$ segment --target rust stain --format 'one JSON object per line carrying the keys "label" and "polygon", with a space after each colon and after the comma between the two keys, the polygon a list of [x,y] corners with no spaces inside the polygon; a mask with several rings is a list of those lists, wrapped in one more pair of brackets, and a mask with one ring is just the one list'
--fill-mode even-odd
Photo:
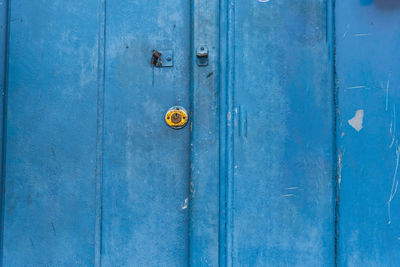
{"label": "rust stain", "polygon": [[160,66],[160,62],[159,60],[162,54],[158,51],[157,50],[153,50],[153,56],[152,54],[151,64],[154,66]]}

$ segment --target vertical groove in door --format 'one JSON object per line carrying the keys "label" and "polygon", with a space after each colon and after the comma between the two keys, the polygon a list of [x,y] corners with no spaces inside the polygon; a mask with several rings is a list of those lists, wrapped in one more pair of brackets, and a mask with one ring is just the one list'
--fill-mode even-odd
{"label": "vertical groove in door", "polygon": [[328,15],[327,17],[328,21],[327,26],[327,36],[329,44],[330,49],[329,50],[330,55],[329,56],[331,64],[331,85],[333,97],[333,139],[333,177],[334,193],[333,191],[334,203],[335,203],[334,208],[334,265],[338,267],[338,244],[339,232],[338,225],[339,215],[340,193],[340,182],[341,158],[339,157],[340,153],[338,150],[338,137],[337,130],[339,126],[338,123],[339,110],[338,107],[338,91],[336,87],[336,70],[335,66],[336,62],[336,43],[335,20],[335,0],[327,0],[327,11]]}
{"label": "vertical groove in door", "polygon": [[7,100],[8,66],[7,62],[8,56],[8,50],[9,28],[9,4],[7,0],[2,0],[0,8],[0,26],[0,54],[0,73],[1,95],[0,109],[1,117],[1,125],[0,132],[2,140],[0,144],[1,158],[1,166],[0,189],[0,195],[1,199],[0,208],[0,230],[1,234],[0,243],[0,266],[3,266],[3,256],[4,226],[4,195],[5,191],[4,184],[4,180],[6,168],[5,160],[6,148],[6,130],[5,132],[7,121],[6,119],[7,115]]}
{"label": "vertical groove in door", "polygon": [[104,101],[105,79],[105,41],[106,7],[106,0],[99,0],[98,13],[98,64],[97,83],[98,87],[97,104],[97,125],[96,148],[96,157],[95,190],[95,217],[94,256],[94,262],[96,267],[101,266],[101,245],[102,213],[102,198],[103,156],[104,119]]}

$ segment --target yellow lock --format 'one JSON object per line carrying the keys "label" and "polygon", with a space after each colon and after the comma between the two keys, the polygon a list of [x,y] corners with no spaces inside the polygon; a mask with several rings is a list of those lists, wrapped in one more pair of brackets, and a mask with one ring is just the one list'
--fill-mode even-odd
{"label": "yellow lock", "polygon": [[188,114],[184,108],[179,106],[175,106],[170,108],[167,112],[165,116],[165,120],[168,126],[169,126],[174,129],[180,129],[186,126],[186,125],[188,121]]}

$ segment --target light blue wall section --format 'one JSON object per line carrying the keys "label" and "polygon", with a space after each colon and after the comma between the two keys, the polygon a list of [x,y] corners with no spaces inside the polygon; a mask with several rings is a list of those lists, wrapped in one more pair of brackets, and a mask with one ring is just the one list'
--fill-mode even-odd
{"label": "light blue wall section", "polygon": [[399,72],[400,68],[400,2],[392,0],[376,0],[374,1],[336,1],[336,81],[338,100],[337,112],[338,116],[337,134],[338,146],[339,211],[338,218],[338,262],[340,266],[400,266],[400,199],[398,193],[400,144],[399,140],[400,82]]}

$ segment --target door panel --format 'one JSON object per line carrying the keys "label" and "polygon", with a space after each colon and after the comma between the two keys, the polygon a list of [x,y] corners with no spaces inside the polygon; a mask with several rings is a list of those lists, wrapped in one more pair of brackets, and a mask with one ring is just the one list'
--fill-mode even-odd
{"label": "door panel", "polygon": [[340,166],[338,174],[339,182],[339,215],[338,222],[339,239],[338,264],[345,266],[400,266],[400,216],[400,199],[397,192],[399,155],[400,151],[398,113],[400,106],[399,48],[400,44],[400,2],[376,0],[374,1],[336,1],[336,30],[337,34],[336,63],[338,102],[338,157]]}
{"label": "door panel", "polygon": [[[189,186],[189,127],[179,130],[168,128],[164,121],[164,114],[172,106],[179,105],[189,109],[190,77],[189,51],[190,47],[190,13],[188,1],[171,1],[150,2],[146,1],[107,1],[105,59],[104,135],[103,162],[102,263],[106,266],[185,266],[188,260]],[[152,67],[151,62],[153,50],[173,52],[173,67]]]}
{"label": "door panel", "polygon": [[227,119],[233,140],[233,152],[229,160],[231,164],[228,173],[228,263],[237,266],[328,266],[334,263],[334,173],[333,162],[334,154],[332,72],[331,50],[328,28],[329,19],[326,1],[288,1],[231,1],[229,41],[231,66],[230,83],[231,104]]}
{"label": "door panel", "polygon": [[9,3],[8,80],[7,122],[4,167],[3,226],[3,266],[82,266],[92,264],[94,251],[95,193],[97,92],[97,25],[97,1],[33,1],[16,0]]}
{"label": "door panel", "polygon": [[[399,247],[400,230],[399,223],[400,202],[397,196],[400,151],[398,118],[400,87],[398,52],[400,4],[394,0],[333,1],[204,0],[124,1],[119,0],[53,1],[0,0],[0,41],[5,39],[6,49],[0,44],[4,56],[3,121],[1,202],[2,266],[396,266],[400,264]],[[188,126],[180,130],[170,129],[164,121],[165,111],[176,105],[185,107],[191,116]],[[167,65],[154,66],[153,55],[156,50],[162,54]],[[201,46],[208,48],[207,58],[199,58],[196,51]]]}

